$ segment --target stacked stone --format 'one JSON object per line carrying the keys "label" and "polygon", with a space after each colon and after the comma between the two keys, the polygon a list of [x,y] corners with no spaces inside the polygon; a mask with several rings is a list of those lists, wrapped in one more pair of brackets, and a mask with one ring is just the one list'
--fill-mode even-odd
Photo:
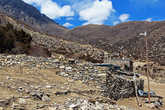
{"label": "stacked stone", "polygon": [[53,68],[57,67],[59,62],[58,59],[50,58],[39,57],[35,57],[23,55],[0,55],[0,66],[3,67],[8,67],[17,65],[21,64],[23,68],[24,67],[28,67],[32,68],[37,67],[44,68],[42,69],[48,68],[55,67]]}
{"label": "stacked stone", "polygon": [[56,107],[58,106],[58,108],[55,109],[62,110],[62,109],[69,110],[126,110],[130,109],[124,106],[114,105],[113,105],[109,103],[102,103],[96,100],[88,100],[81,98],[77,97],[77,98],[67,100],[64,104],[65,105],[55,105]]}
{"label": "stacked stone", "polygon": [[[135,79],[134,81],[132,76],[120,75],[118,75],[118,74],[112,71],[108,72],[107,71],[106,82],[106,92],[105,96],[106,95],[110,98],[116,100],[120,100],[118,99],[125,98],[134,97],[136,95],[135,88]],[[144,80],[140,79],[136,79],[137,90],[140,90],[138,89],[143,90],[144,88]]]}
{"label": "stacked stone", "polygon": [[[0,67],[9,67],[18,66],[21,68],[27,68],[31,69],[35,68],[44,69],[57,69],[58,71],[56,74],[61,76],[70,78],[74,80],[80,80],[85,83],[88,83],[89,81],[93,81],[98,84],[101,84],[102,81],[106,81],[105,80],[106,71],[104,70],[100,70],[96,67],[94,67],[94,64],[89,62],[79,61],[81,60],[76,60],[72,59],[73,61],[68,60],[70,59],[65,59],[64,61],[59,59],[60,58],[52,58],[36,57],[24,55],[25,54],[19,55],[5,55],[1,54],[0,57]],[[101,73],[101,77],[100,75]]]}

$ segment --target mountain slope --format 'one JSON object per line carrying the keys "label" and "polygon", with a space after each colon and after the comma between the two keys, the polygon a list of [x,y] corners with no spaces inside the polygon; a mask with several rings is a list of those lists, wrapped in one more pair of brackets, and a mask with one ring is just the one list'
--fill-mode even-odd
{"label": "mountain slope", "polygon": [[[21,22],[20,27],[23,28],[25,26],[31,29],[31,31],[37,31],[40,33],[44,33],[52,35],[57,38],[54,42],[56,42],[58,38],[79,43],[84,44],[91,45],[93,49],[93,47],[105,50],[110,52],[111,53],[117,53],[120,57],[124,56],[126,57],[130,57],[137,60],[139,59],[144,60],[146,54],[145,51],[145,41],[144,37],[140,36],[139,34],[147,30],[149,39],[148,41],[149,45],[149,59],[165,65],[165,31],[164,33],[165,27],[165,21],[157,22],[129,22],[120,24],[116,26],[94,25],[81,26],[71,30],[69,30],[59,25],[52,20],[47,17],[39,12],[37,9],[32,6],[25,3],[21,0],[0,0],[0,12],[4,13],[13,18],[17,21]],[[46,37],[49,38],[50,36]],[[39,46],[35,47],[36,48]]]}
{"label": "mountain slope", "polygon": [[124,56],[133,58],[134,59],[140,59],[144,60],[145,58],[144,56],[146,55],[145,50],[145,40],[144,36],[140,36],[139,34],[147,30],[148,34],[149,52],[149,56],[150,60],[160,62],[158,63],[165,64],[164,57],[165,59],[165,31],[164,33],[165,27],[165,21],[157,22],[144,22],[140,21],[142,22],[129,22],[120,24],[116,26],[95,25],[90,25],[79,27],[76,28],[69,31],[64,39],[69,40],[76,42],[78,42],[84,44],[89,44],[97,48],[103,49],[110,52],[111,53],[116,53],[120,54],[120,57]]}
{"label": "mountain slope", "polygon": [[[24,54],[35,56],[41,56],[48,57],[58,54],[63,55],[67,57],[71,57],[77,59],[81,59],[93,62],[102,62],[104,57],[104,51],[100,49],[94,48],[90,45],[82,45],[78,43],[72,42],[71,42],[54,37],[48,35],[33,31],[31,28],[32,27],[24,26],[22,29],[22,23],[16,21],[10,17],[6,16],[7,15],[0,14],[0,26],[5,26],[9,23],[13,25],[14,29],[19,30],[17,31],[24,29],[22,30],[29,34],[30,35],[32,39],[27,43],[31,45],[30,46],[28,45],[29,49],[24,52]],[[27,40],[23,38],[27,36],[23,36],[19,35],[23,40]],[[9,53],[14,53],[10,51],[9,51]],[[3,42],[4,42],[4,40],[0,41]],[[6,36],[1,36],[4,37]],[[12,42],[11,44],[13,44]]]}
{"label": "mountain slope", "polygon": [[48,18],[48,17],[43,14],[40,13],[37,9],[32,6],[25,3],[21,0],[0,0],[0,12],[12,17],[13,18],[20,22],[22,22],[29,26],[33,28],[33,30],[53,35],[63,35],[67,29],[59,25],[52,20]]}

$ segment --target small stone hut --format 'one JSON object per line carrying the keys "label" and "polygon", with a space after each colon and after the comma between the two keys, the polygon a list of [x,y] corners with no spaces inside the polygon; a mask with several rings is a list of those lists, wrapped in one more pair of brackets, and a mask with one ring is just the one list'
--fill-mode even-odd
{"label": "small stone hut", "polygon": [[119,71],[121,72],[113,71],[109,71],[108,73],[107,71],[106,80],[106,92],[105,90],[106,96],[107,96],[112,99],[117,100],[121,99],[122,98],[127,98],[136,96],[136,92],[135,85],[137,88],[137,90],[143,90],[144,88],[144,80],[137,78],[135,79],[134,80],[132,75]]}

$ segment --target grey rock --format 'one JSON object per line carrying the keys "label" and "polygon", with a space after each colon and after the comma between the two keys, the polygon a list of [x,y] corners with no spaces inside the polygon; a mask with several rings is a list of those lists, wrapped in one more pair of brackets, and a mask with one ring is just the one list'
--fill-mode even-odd
{"label": "grey rock", "polygon": [[42,95],[42,101],[47,102],[51,100],[48,95],[44,95],[43,97]]}
{"label": "grey rock", "polygon": [[31,92],[30,94],[34,99],[39,100],[46,101],[50,101],[49,95],[44,93],[45,92],[36,91]]}
{"label": "grey rock", "polygon": [[26,100],[22,98],[19,98],[18,100],[19,104],[26,104]]}

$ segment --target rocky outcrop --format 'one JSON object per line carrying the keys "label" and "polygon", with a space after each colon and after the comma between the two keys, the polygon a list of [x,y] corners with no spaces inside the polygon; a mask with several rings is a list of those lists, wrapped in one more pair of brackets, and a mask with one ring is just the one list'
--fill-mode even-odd
{"label": "rocky outcrop", "polygon": [[48,49],[50,51],[48,52],[54,53],[52,52],[56,53],[66,55],[64,56],[80,59],[82,59],[93,62],[102,62],[104,57],[104,51],[99,49],[93,48],[92,46],[88,45],[82,45],[77,43],[71,42],[69,42],[62,40],[42,35],[40,35],[34,34],[32,38],[33,40],[33,44],[37,45],[41,45],[40,46]]}

